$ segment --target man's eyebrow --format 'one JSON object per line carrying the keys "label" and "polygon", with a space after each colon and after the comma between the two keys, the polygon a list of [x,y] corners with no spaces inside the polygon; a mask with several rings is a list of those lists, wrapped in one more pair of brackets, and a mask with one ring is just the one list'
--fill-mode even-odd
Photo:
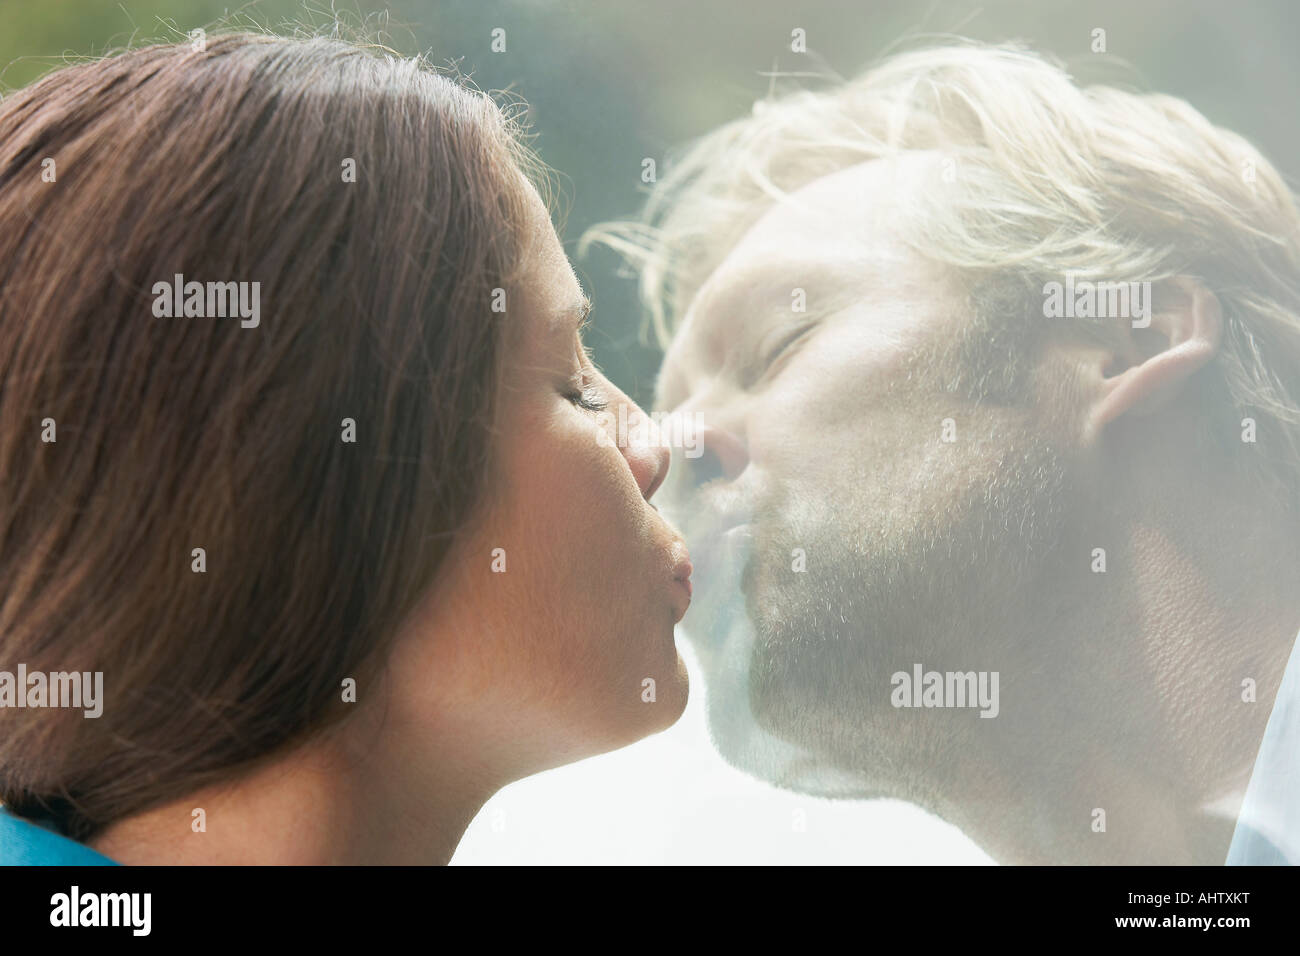
{"label": "man's eyebrow", "polygon": [[[862,297],[864,288],[872,279],[871,273],[852,261],[828,263],[823,260],[805,258],[781,260],[766,259],[730,273],[722,281],[697,292],[694,307],[706,326],[711,326],[718,318],[736,310],[790,313],[796,318],[815,318],[844,308]],[[792,310],[794,292],[802,289],[804,308],[797,313]]]}

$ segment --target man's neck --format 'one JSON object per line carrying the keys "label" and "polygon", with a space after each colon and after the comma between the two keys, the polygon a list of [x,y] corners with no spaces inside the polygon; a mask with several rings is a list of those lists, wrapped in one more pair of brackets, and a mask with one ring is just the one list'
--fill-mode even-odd
{"label": "man's neck", "polygon": [[991,762],[1001,770],[988,784],[999,792],[972,799],[955,784],[956,799],[939,810],[1002,862],[1222,864],[1277,689],[1300,627],[1300,564],[1294,544],[1268,534],[1245,554],[1242,533],[1225,534],[1215,545],[1207,533],[1173,533],[1155,523],[1137,522],[1120,531],[1094,530],[1089,539],[1110,541],[1107,570],[1089,577],[1065,598],[1046,594],[1022,645],[1034,661],[1018,692],[1034,702],[1033,719],[1017,721],[1012,712]]}

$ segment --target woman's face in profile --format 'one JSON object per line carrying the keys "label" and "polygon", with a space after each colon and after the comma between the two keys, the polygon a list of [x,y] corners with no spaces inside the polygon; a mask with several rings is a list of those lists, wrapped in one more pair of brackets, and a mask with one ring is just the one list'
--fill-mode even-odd
{"label": "woman's face in profile", "polygon": [[[432,685],[414,689],[417,695],[438,694],[437,686],[466,692],[455,722],[464,729],[489,725],[526,751],[539,769],[621,746],[672,724],[684,710],[689,682],[674,642],[674,627],[689,605],[689,559],[681,536],[665,522],[649,500],[668,473],[669,451],[642,411],[592,365],[580,337],[587,303],[538,195],[529,185],[530,226],[521,279],[507,294],[506,356],[497,409],[493,468],[481,507],[482,517],[448,554],[434,599],[438,631],[419,640],[421,661],[393,672],[427,675]],[[445,611],[457,610],[449,633]],[[616,423],[626,415],[622,444]]]}

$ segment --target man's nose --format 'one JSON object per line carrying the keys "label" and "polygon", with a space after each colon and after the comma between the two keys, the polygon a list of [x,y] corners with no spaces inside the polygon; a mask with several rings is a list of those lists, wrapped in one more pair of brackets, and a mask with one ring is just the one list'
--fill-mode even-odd
{"label": "man's nose", "polygon": [[749,463],[748,451],[744,440],[730,430],[714,425],[702,424],[697,428],[695,448],[686,450],[680,458],[680,481],[692,489],[715,479],[734,480],[745,470]]}

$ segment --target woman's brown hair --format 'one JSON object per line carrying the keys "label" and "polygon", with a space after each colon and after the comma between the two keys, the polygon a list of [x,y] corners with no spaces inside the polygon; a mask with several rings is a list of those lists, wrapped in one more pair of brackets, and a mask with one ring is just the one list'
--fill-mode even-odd
{"label": "woman's brown hair", "polygon": [[[517,269],[526,198],[517,164],[527,156],[492,99],[421,65],[338,41],[231,34],[197,45],[158,45],[59,70],[0,102],[0,670],[103,672],[103,714],[97,720],[76,709],[0,709],[0,801],[19,814],[52,817],[71,837],[85,840],[112,822],[192,791],[305,739],[348,713],[342,682],[353,677],[363,693],[395,630],[433,579],[452,539],[481,499],[503,334],[491,300]],[[188,281],[260,283],[260,319],[155,315],[156,284]]]}

